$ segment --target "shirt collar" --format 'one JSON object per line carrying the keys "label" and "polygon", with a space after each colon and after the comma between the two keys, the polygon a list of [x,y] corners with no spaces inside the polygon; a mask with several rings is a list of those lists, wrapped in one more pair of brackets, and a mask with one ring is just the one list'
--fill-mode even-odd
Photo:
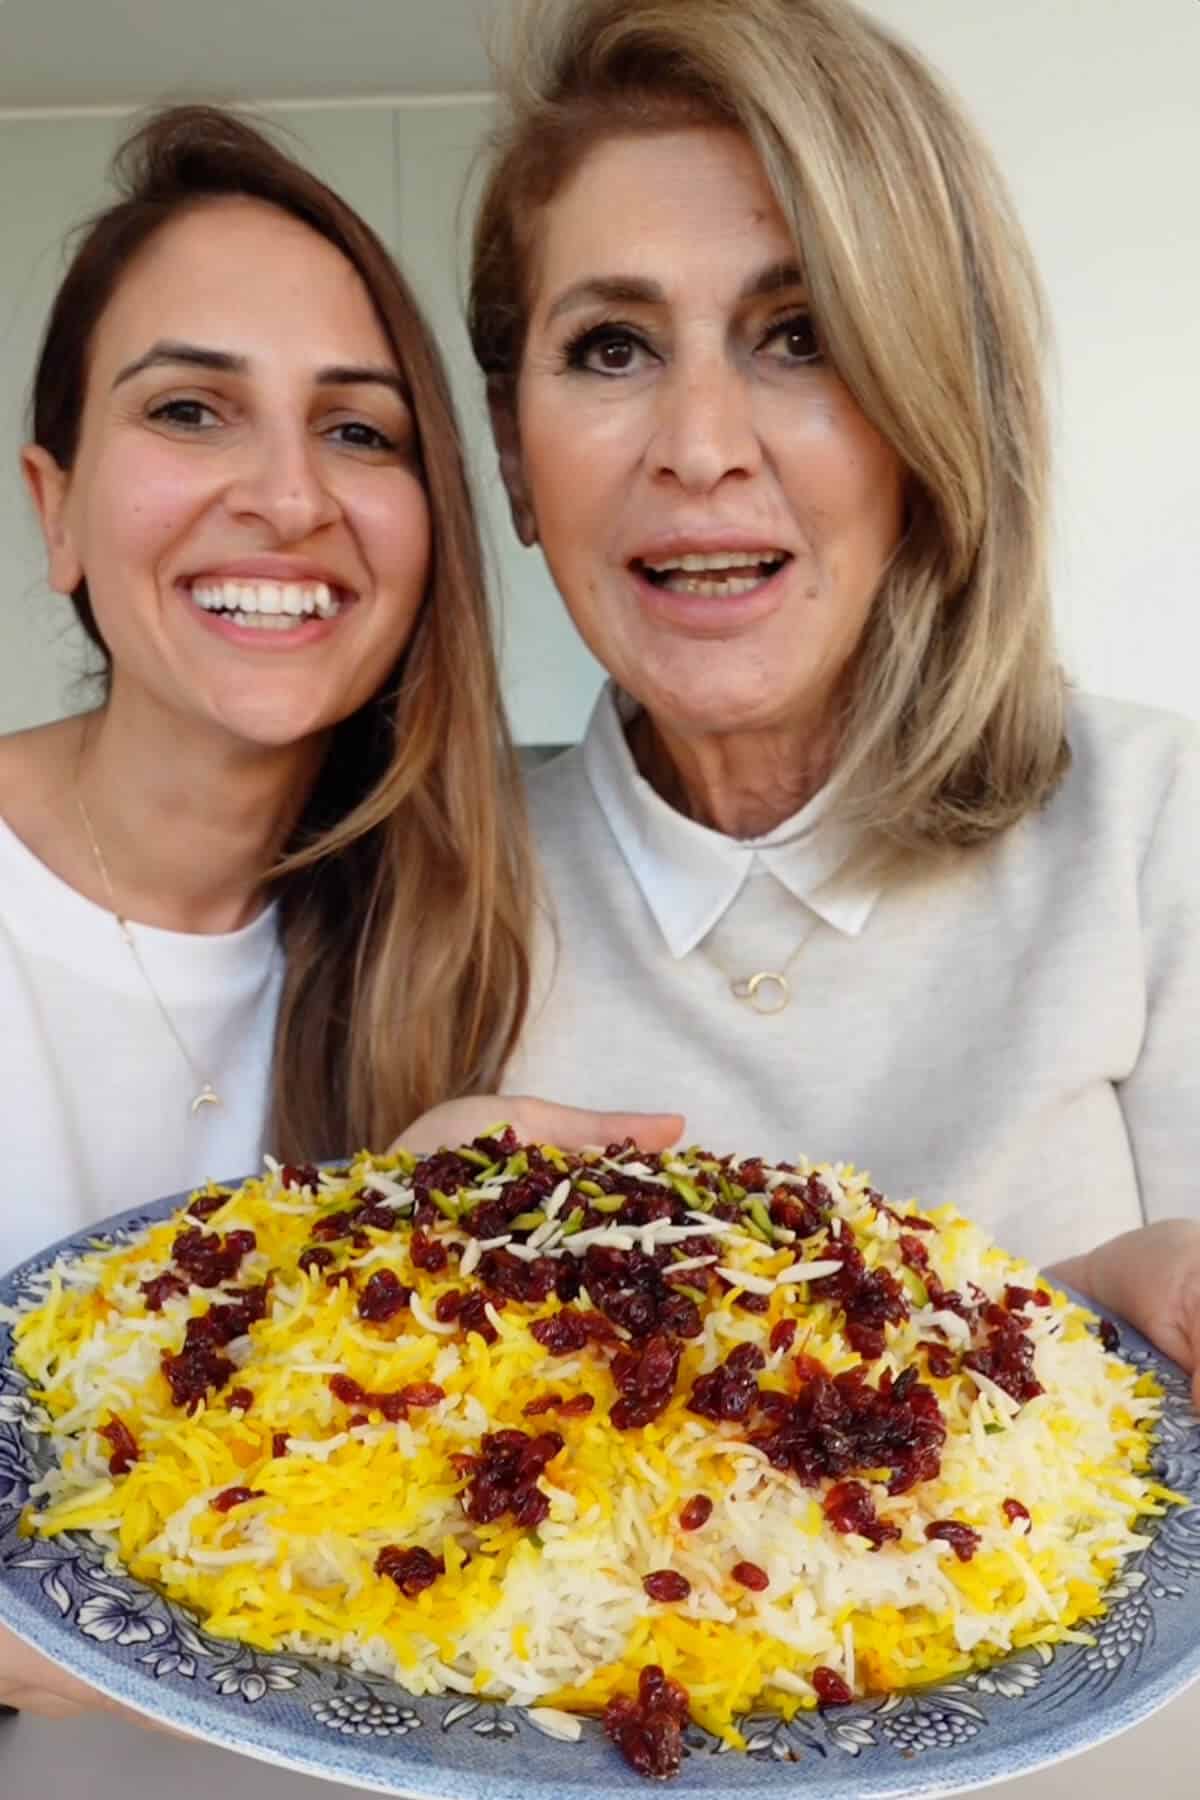
{"label": "shirt collar", "polygon": [[827,924],[847,936],[857,936],[862,931],[883,886],[878,859],[856,853],[866,848],[862,832],[828,818],[829,788],[822,790],[800,811],[760,838],[736,840],[691,820],[667,805],[638,771],[623,729],[637,709],[635,702],[609,682],[598,697],[583,744],[584,763],[593,791],[635,880],[655,918],[672,955],[680,959],[703,940],[735,900],[753,866],[764,867]]}

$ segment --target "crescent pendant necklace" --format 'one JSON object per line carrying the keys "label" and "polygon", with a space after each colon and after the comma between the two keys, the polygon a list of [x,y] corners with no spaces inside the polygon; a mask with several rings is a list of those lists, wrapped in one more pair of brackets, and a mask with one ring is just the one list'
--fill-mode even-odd
{"label": "crescent pendant necklace", "polygon": [[210,1079],[205,1076],[184,1041],[146,966],[129,922],[118,906],[113,883],[77,779],[75,793],[76,804],[91,850],[95,865],[108,898],[109,909],[138,970],[141,979],[197,1088],[188,1108],[193,1116],[199,1115],[205,1107],[220,1107],[222,1102]]}

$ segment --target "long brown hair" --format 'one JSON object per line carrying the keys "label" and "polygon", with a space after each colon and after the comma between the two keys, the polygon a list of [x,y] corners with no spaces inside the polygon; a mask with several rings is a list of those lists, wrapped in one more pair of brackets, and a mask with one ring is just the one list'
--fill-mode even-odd
{"label": "long brown hair", "polygon": [[1049,440],[1042,376],[1047,319],[1030,252],[990,155],[940,81],[914,52],[846,0],[525,0],[507,63],[504,114],[495,136],[474,238],[469,328],[494,406],[512,417],[536,269],[541,213],[596,144],[611,136],[715,124],[742,132],[755,150],[795,239],[824,350],[867,418],[897,452],[907,471],[908,527],[881,583],[858,651],[842,723],[837,801],[843,812],[912,848],[977,841],[1012,824],[1051,792],[1069,763],[1048,587]]}
{"label": "long brown hair", "polygon": [[[274,1053],[271,1141],[288,1158],[335,1154],[364,1145],[381,1146],[429,1104],[472,1089],[494,1087],[520,1027],[528,995],[529,851],[518,774],[500,700],[479,539],[450,392],[437,349],[410,290],[384,246],[350,206],[253,124],[227,109],[192,105],[160,110],[122,144],[113,162],[117,200],[86,223],[49,315],[32,391],[32,436],[67,470],[75,460],[95,328],[133,260],[167,223],[217,197],[245,195],[279,207],[334,245],[360,274],[408,388],[432,527],[433,553],[428,587],[410,641],[379,694],[336,728],[320,774],[272,881],[288,961]],[[72,596],[81,625],[109,662],[83,581]]]}

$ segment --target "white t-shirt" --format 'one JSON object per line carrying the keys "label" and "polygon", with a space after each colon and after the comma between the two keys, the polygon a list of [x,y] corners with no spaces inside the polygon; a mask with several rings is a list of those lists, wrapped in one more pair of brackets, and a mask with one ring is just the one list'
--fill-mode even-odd
{"label": "white t-shirt", "polygon": [[262,1155],[274,1029],[283,969],[273,908],[233,934],[195,936],[133,925],[142,959],[190,1055],[220,1096],[221,1106],[189,1111],[198,1085],[162,1018],[112,915],[61,881],[0,820],[0,1271],[59,1237],[125,1208],[202,1183],[252,1172]]}
{"label": "white t-shirt", "polygon": [[[823,818],[823,797],[760,841],[730,840],[673,812],[636,772],[611,688],[600,696],[585,742],[532,776],[533,813],[558,940],[547,923],[537,949],[532,1018],[506,1076],[506,1088],[588,1107],[681,1110],[688,1140],[715,1150],[855,1162],[897,1198],[956,1203],[1010,1249],[1045,1264],[1157,1216],[1200,1216],[1200,731],[1178,718],[1093,698],[1071,697],[1068,727],[1074,766],[1050,804],[980,850],[952,854],[936,869],[871,871],[862,842]],[[729,980],[785,965],[793,996],[786,1010],[762,1017],[730,994]]]}

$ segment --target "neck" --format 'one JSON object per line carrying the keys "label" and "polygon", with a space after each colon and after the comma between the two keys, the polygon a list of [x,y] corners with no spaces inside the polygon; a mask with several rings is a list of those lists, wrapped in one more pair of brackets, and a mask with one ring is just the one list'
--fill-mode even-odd
{"label": "neck", "polygon": [[247,925],[265,905],[269,874],[298,819],[327,747],[324,738],[274,749],[251,749],[199,729],[190,734],[172,721],[167,742],[151,721],[112,705],[79,721],[75,796],[82,801],[91,830],[81,829],[78,888],[94,900],[135,922],[191,933],[224,933]]}
{"label": "neck", "polygon": [[663,799],[677,811],[727,836],[744,839],[763,836],[800,810],[825,784],[833,768],[837,742],[832,729],[769,729],[747,733],[682,734],[642,713],[631,722],[626,736],[640,772]]}

